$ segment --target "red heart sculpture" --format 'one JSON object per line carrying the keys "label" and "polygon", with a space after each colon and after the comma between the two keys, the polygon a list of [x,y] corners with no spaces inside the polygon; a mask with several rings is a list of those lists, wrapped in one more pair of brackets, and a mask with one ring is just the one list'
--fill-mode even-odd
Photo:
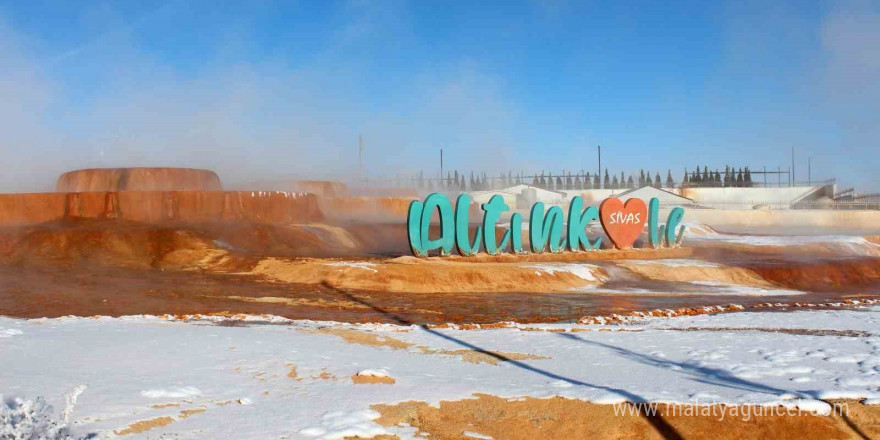
{"label": "red heart sculpture", "polygon": [[625,204],[617,198],[608,198],[600,204],[600,221],[606,234],[618,249],[630,248],[638,238],[647,220],[647,207],[644,201],[638,198],[630,198]]}

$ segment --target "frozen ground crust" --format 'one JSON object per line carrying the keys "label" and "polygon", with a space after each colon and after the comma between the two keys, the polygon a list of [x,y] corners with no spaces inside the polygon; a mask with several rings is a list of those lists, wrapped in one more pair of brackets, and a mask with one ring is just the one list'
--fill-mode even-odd
{"label": "frozen ground crust", "polygon": [[[880,306],[851,310],[814,310],[785,313],[744,313],[648,320],[624,326],[544,325],[553,331],[524,331],[514,328],[473,331],[385,325],[351,325],[303,321],[241,327],[169,321],[153,317],[130,318],[0,319],[0,359],[5,360],[0,389],[5,396],[32,399],[42,395],[57,408],[64,408],[60,396],[79,385],[86,385],[72,418],[74,434],[98,433],[99,438],[114,436],[113,432],[131,432],[127,438],[151,438],[172,432],[178,438],[223,438],[234,430],[239,438],[265,438],[289,435],[293,438],[334,438],[390,432],[409,439],[413,428],[386,428],[375,423],[371,404],[418,400],[431,403],[469,398],[476,392],[511,398],[560,396],[600,403],[636,401],[794,405],[822,412],[830,409],[821,399],[846,398],[880,398],[880,337],[877,333]],[[366,370],[381,370],[397,380],[393,385],[355,385],[350,377]],[[466,362],[463,357],[472,352],[488,352],[500,362]],[[314,331],[321,328],[351,330],[347,333]],[[510,356],[517,353],[544,357],[540,359]]]}

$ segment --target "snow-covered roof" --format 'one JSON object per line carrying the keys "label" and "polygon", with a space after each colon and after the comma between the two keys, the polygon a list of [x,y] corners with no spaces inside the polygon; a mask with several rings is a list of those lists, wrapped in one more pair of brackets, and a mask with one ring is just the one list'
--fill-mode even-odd
{"label": "snow-covered roof", "polygon": [[651,198],[658,198],[662,205],[691,205],[695,204],[693,199],[687,198],[665,190],[660,188],[656,188],[651,186],[643,186],[643,187],[629,190],[615,196],[625,201],[631,198],[638,198],[643,200],[647,203]]}

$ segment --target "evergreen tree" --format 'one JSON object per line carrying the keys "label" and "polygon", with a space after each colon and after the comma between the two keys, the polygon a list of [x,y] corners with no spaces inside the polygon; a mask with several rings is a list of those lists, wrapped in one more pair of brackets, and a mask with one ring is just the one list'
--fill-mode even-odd
{"label": "evergreen tree", "polygon": [[661,188],[662,186],[661,178],[659,174],[659,172],[657,172],[655,176],[654,185],[655,188]]}
{"label": "evergreen tree", "polygon": [[546,181],[544,176],[544,172],[542,170],[539,181],[539,187],[542,188],[546,188]]}
{"label": "evergreen tree", "polygon": [[547,185],[547,189],[553,190],[555,189],[554,180],[552,174],[552,172],[548,172]]}
{"label": "evergreen tree", "polygon": [[541,186],[537,175],[534,175],[533,178],[532,186],[537,187]]}
{"label": "evergreen tree", "polygon": [[716,186],[721,186],[721,177],[720,172],[716,170],[714,179],[716,184]]}
{"label": "evergreen tree", "polygon": [[744,186],[743,185],[743,174],[742,169],[741,167],[738,171],[736,178],[736,182],[735,186],[738,187]]}
{"label": "evergreen tree", "polygon": [[576,189],[583,189],[582,182],[580,178],[580,174],[576,174],[573,183],[573,188]]}
{"label": "evergreen tree", "polygon": [[669,188],[673,188],[674,186],[674,182],[671,174],[671,170],[668,169],[668,171],[666,181],[666,186]]}
{"label": "evergreen tree", "polygon": [[704,165],[704,168],[702,177],[702,181],[705,182],[711,182],[710,176],[709,175],[707,166]]}
{"label": "evergreen tree", "polygon": [[688,174],[686,168],[685,169],[684,174],[682,179],[681,186],[685,187],[689,186],[688,183]]}
{"label": "evergreen tree", "polygon": [[627,180],[627,188],[629,188],[631,189],[635,187],[635,183],[633,178],[632,175],[630,175]]}
{"label": "evergreen tree", "polygon": [[568,190],[574,189],[573,184],[574,186],[574,183],[571,176],[571,172],[569,171],[566,178],[565,187]]}
{"label": "evergreen tree", "polygon": [[750,187],[752,186],[752,182],[751,173],[748,167],[746,167],[745,172],[744,180],[745,186]]}
{"label": "evergreen tree", "polygon": [[725,170],[723,178],[723,186],[725,187],[730,186],[730,179],[729,166],[725,166]]}
{"label": "evergreen tree", "polygon": [[611,188],[614,189],[618,189],[619,187],[619,185],[618,180],[616,175],[614,175],[611,184]]}
{"label": "evergreen tree", "polygon": [[595,189],[599,189],[600,187],[599,173],[597,173],[593,175],[593,183],[592,188]]}
{"label": "evergreen tree", "polygon": [[605,175],[603,181],[604,188],[609,188],[611,184],[610,178],[607,167],[606,166]]}
{"label": "evergreen tree", "polygon": [[644,186],[645,182],[645,177],[644,172],[641,168],[639,171],[638,185],[640,188]]}

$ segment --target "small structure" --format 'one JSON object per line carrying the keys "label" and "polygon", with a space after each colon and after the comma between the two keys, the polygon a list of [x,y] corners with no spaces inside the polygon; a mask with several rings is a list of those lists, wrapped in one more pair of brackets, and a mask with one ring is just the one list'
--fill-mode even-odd
{"label": "small structure", "polygon": [[644,200],[646,203],[653,198],[659,199],[661,206],[667,207],[682,206],[693,207],[697,205],[694,200],[663,189],[650,186],[642,186],[644,187],[629,190],[613,196],[620,199],[624,202],[632,198],[638,198]]}
{"label": "small structure", "polygon": [[470,193],[474,202],[479,204],[486,203],[495,195],[500,195],[504,200],[505,204],[511,207],[523,208],[528,207],[538,201],[557,204],[566,203],[567,196],[565,192],[545,189],[526,184],[519,184],[507,188],[494,190],[480,191],[474,191]]}

